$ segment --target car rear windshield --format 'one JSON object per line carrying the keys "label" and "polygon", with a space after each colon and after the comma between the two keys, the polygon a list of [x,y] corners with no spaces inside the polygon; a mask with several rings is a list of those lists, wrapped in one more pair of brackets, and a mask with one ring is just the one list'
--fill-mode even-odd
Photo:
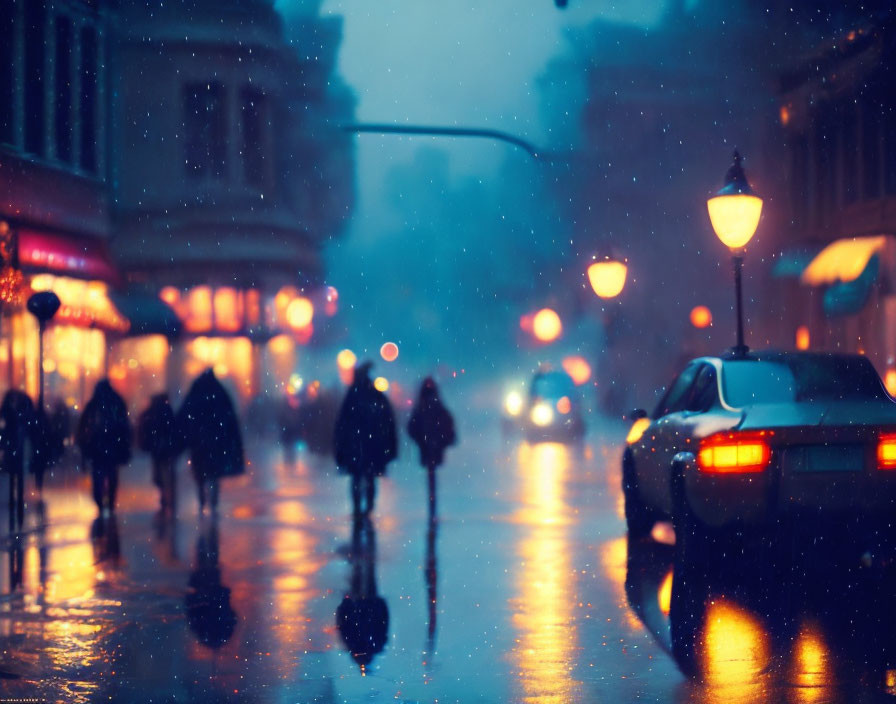
{"label": "car rear windshield", "polygon": [[566,374],[562,372],[551,372],[542,374],[536,375],[533,381],[531,393],[533,397],[547,398],[552,399],[559,399],[565,396],[571,396],[574,391],[574,384],[571,378]]}
{"label": "car rear windshield", "polygon": [[725,361],[723,368],[723,389],[726,402],[735,408],[759,403],[841,400],[872,400],[885,398],[880,380],[874,368],[866,358],[857,357],[794,356],[777,361]]}

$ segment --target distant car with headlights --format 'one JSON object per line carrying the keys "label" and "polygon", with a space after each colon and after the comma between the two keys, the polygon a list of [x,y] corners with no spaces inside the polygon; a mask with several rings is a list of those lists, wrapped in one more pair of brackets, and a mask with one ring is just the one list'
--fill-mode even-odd
{"label": "distant car with headlights", "polygon": [[520,418],[525,438],[530,442],[554,441],[559,442],[576,442],[584,436],[585,426],[578,392],[572,379],[566,372],[558,370],[536,371],[531,383],[528,397],[521,408]]}
{"label": "distant car with headlights", "polygon": [[865,356],[795,352],[766,352],[738,356],[708,357],[692,360],[674,380],[651,415],[637,410],[623,457],[622,480],[627,522],[632,537],[648,535],[656,519],[671,517],[676,530],[677,551],[683,561],[690,551],[705,557],[721,530],[734,527],[738,533],[765,535],[772,543],[781,530],[818,517],[843,532],[855,530],[857,539],[888,530],[896,510],[896,406],[869,360]]}

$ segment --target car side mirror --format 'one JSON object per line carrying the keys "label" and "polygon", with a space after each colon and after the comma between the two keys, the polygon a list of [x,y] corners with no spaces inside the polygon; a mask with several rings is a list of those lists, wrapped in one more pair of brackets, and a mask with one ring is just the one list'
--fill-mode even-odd
{"label": "car side mirror", "polygon": [[633,422],[643,418],[646,418],[648,414],[645,410],[641,408],[637,408],[630,412],[628,415],[629,420],[633,421]]}

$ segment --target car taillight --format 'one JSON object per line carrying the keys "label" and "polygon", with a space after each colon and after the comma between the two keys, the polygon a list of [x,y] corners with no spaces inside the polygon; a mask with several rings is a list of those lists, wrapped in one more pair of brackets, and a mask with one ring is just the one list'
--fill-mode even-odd
{"label": "car taillight", "polygon": [[878,465],[878,469],[885,470],[892,470],[896,469],[896,434],[881,436],[878,443],[877,455]]}
{"label": "car taillight", "polygon": [[715,434],[702,440],[698,452],[697,463],[699,470],[705,473],[725,474],[762,472],[768,465],[771,458],[771,449],[766,438],[771,435],[771,431],[760,431],[751,433],[729,432]]}

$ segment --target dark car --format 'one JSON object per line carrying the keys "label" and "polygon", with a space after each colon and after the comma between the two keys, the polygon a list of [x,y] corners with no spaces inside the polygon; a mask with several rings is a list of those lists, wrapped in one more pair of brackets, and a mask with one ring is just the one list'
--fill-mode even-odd
{"label": "dark car", "polygon": [[557,442],[572,442],[580,440],[584,436],[585,428],[579,395],[572,379],[565,371],[538,371],[534,376],[522,420],[525,437],[530,442],[552,441]]}
{"label": "dark car", "polygon": [[896,544],[893,517],[896,506],[896,406],[869,360],[859,355],[766,352],[739,356],[699,358],[690,362],[671,384],[651,416],[637,410],[623,458],[622,481],[630,540],[637,540],[649,534],[656,520],[671,518],[676,532],[670,620],[673,652],[679,661],[687,661],[697,639],[703,587],[717,575],[740,569],[763,572],[762,581],[776,583],[775,570],[789,566],[794,556],[815,555],[815,564],[836,565],[840,559],[892,581]]}
{"label": "dark car", "polygon": [[655,519],[672,518],[682,558],[692,544],[701,543],[715,530],[735,526],[742,532],[771,533],[786,523],[798,522],[802,516],[859,516],[865,526],[890,523],[896,500],[896,407],[868,359],[857,355],[767,352],[740,357],[706,357],[691,361],[672,383],[651,416],[638,412],[623,459],[623,488],[628,528],[635,538],[649,533]]}

